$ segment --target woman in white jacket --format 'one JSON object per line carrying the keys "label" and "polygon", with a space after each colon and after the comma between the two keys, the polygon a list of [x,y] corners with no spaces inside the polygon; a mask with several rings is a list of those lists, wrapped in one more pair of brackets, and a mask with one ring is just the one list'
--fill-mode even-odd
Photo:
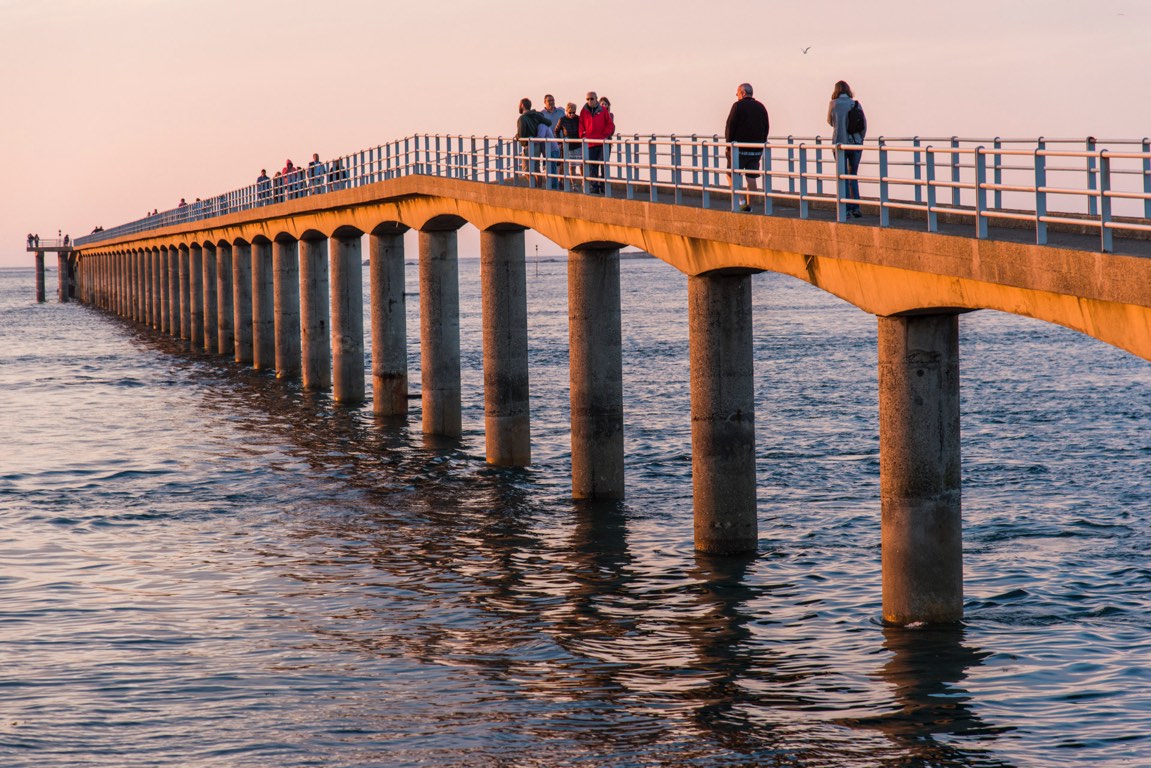
{"label": "woman in white jacket", "polygon": [[[827,123],[834,128],[833,144],[856,145],[862,144],[865,137],[862,133],[848,133],[848,114],[856,103],[851,89],[847,82],[841,80],[835,84],[828,109]],[[862,153],[860,149],[844,149],[845,161],[845,173],[853,176],[857,174]],[[857,179],[846,180],[845,196],[849,200],[859,201],[859,187]],[[862,217],[859,202],[848,202],[847,207],[848,215],[854,218]]]}

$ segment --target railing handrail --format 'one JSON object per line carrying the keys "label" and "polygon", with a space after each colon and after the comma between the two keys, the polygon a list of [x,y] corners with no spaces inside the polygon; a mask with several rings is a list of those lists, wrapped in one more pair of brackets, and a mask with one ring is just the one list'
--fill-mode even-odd
{"label": "railing handrail", "polygon": [[[1101,250],[1111,251],[1114,233],[1151,231],[1151,139],[1046,138],[874,137],[856,145],[834,144],[824,136],[773,136],[763,143],[730,143],[716,134],[618,134],[606,139],[492,137],[426,133],[413,135],[311,165],[303,165],[230,191],[75,239],[72,245],[80,247],[123,236],[412,175],[431,175],[492,184],[517,183],[592,194],[710,207],[713,194],[729,194],[731,207],[772,215],[776,200],[797,204],[801,218],[809,217],[813,201],[835,205],[837,221],[846,221],[850,207],[861,204],[879,209],[879,226],[889,226],[892,209],[923,213],[929,231],[938,231],[940,212],[974,220],[974,237],[987,237],[991,219],[1034,221],[1037,244],[1047,244],[1047,223],[1070,221],[1099,230]],[[729,172],[727,156],[759,154],[763,168]],[[859,171],[850,175],[841,159],[851,152],[860,152]]]}

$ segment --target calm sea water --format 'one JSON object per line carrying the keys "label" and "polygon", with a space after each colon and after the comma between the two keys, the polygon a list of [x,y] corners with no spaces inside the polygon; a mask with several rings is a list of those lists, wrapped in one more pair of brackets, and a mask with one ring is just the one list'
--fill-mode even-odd
{"label": "calm sea water", "polygon": [[[490,469],[483,460],[478,261],[461,261],[465,437],[457,449],[424,446],[416,408],[405,425],[375,423],[368,408],[349,409],[224,360],[184,353],[170,340],[82,305],[36,304],[31,270],[0,270],[0,521],[0,766],[19,766],[1139,766],[1151,757],[1151,364],[1062,328],[986,311],[961,318],[967,623],[950,631],[881,627],[875,323],[872,317],[792,279],[765,274],[755,278],[760,547],[754,559],[710,559],[692,553],[686,279],[658,261],[623,261],[628,500],[618,504],[574,504],[569,497],[565,264],[529,265],[535,465],[523,472]],[[411,365],[418,383],[418,345],[413,338]]]}

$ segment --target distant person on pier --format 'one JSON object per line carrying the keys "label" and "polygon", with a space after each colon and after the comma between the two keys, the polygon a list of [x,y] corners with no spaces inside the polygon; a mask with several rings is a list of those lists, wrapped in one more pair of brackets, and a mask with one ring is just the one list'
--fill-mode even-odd
{"label": "distant person on pier", "polygon": [[259,205],[263,205],[268,204],[272,186],[271,179],[267,176],[266,169],[261,169],[260,174],[257,178],[256,182],[257,192],[257,200]]}
{"label": "distant person on pier", "polygon": [[297,195],[296,185],[297,183],[296,175],[297,169],[291,160],[287,158],[285,167],[281,171],[281,177],[287,199],[294,199]]}
{"label": "distant person on pier", "polygon": [[34,247],[38,248],[39,246],[40,239],[38,233],[34,235]]}
{"label": "distant person on pier", "polygon": [[[560,185],[558,177],[561,166],[559,160],[562,155],[562,146],[557,142],[548,142],[547,147],[547,152],[549,159],[549,174],[551,181],[548,188],[559,189]],[[556,106],[555,99],[552,94],[545,94],[544,99],[544,108],[540,112],[549,123],[552,130],[553,136],[558,136],[557,130],[560,120],[565,116],[565,110]]]}
{"label": "distant person on pier", "polygon": [[527,98],[522,98],[519,104],[519,115],[516,126],[516,135],[520,142],[523,152],[525,172],[535,174],[538,170],[538,163],[533,158],[544,155],[544,143],[536,140],[540,137],[541,124],[546,125],[550,128],[550,124],[541,112],[532,109],[532,101]]}
{"label": "distant person on pier", "polygon": [[[866,135],[866,119],[863,114],[862,108],[854,97],[851,87],[843,80],[835,83],[828,110],[827,117],[828,124],[833,127],[833,143],[837,145],[862,145]],[[847,214],[855,219],[863,216],[858,201],[860,197],[858,179],[845,180],[845,190],[839,193],[849,200],[856,201],[847,203]],[[844,149],[845,173],[853,176],[858,173],[862,153],[862,149]]]}
{"label": "distant person on pier", "polygon": [[[580,137],[586,141],[588,166],[585,172],[590,179],[603,179],[603,141],[611,138],[615,131],[614,121],[609,111],[603,108],[595,92],[587,92],[586,102],[580,113]],[[604,192],[604,183],[591,181],[589,191],[596,195]]]}
{"label": "distant person on pier", "polygon": [[[746,82],[737,87],[737,100],[732,106],[727,119],[725,130],[725,141],[729,143],[765,144],[769,131],[769,117],[765,106],[753,97],[753,87]],[[733,172],[742,171],[758,172],[764,147],[739,147],[733,164],[730,145],[727,149],[728,163]],[[749,194],[757,190],[758,173],[739,174],[745,180]],[[751,211],[751,195],[746,194],[740,206],[741,211]]]}
{"label": "distant person on pier", "polygon": [[554,131],[557,138],[566,139],[562,144],[562,149],[565,160],[564,176],[571,179],[573,190],[576,184],[575,177],[580,173],[580,162],[582,158],[582,145],[579,139],[580,124],[575,103],[568,102],[564,116],[560,118]]}
{"label": "distant person on pier", "polygon": [[[610,100],[607,96],[599,98],[601,106],[607,113],[612,125],[612,135],[607,138],[613,138],[617,130]],[[604,178],[610,178],[610,166],[613,147],[611,143],[605,142],[604,155],[605,164],[604,167]]]}
{"label": "distant person on pier", "polygon": [[273,201],[277,203],[282,202],[284,198],[283,188],[284,180],[281,171],[276,171],[272,180],[273,196]]}
{"label": "distant person on pier", "polygon": [[70,236],[66,233],[63,238],[63,245],[65,246],[69,246],[70,242]]}
{"label": "distant person on pier", "polygon": [[177,207],[179,208],[183,208],[187,206],[186,200],[182,197],[179,202]]}
{"label": "distant person on pier", "polygon": [[326,178],[327,168],[325,164],[319,160],[318,153],[314,153],[312,160],[308,163],[307,172],[310,190],[312,194],[318,194],[323,192]]}
{"label": "distant person on pier", "polygon": [[328,165],[328,186],[329,190],[343,189],[345,185],[346,173],[339,158],[334,158]]}
{"label": "distant person on pier", "polygon": [[27,246],[30,250],[33,246],[33,235],[34,234],[30,233],[27,236]]}

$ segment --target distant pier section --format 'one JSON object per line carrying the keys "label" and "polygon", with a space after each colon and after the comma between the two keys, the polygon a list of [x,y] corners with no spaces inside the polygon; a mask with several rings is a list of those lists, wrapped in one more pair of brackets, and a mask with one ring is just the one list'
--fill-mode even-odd
{"label": "distant pier section", "polygon": [[44,303],[46,299],[45,272],[45,253],[56,253],[58,260],[58,300],[64,304],[76,296],[76,273],[77,261],[70,237],[62,237],[54,239],[44,239],[31,235],[27,239],[27,251],[35,254],[36,296],[37,303]]}

